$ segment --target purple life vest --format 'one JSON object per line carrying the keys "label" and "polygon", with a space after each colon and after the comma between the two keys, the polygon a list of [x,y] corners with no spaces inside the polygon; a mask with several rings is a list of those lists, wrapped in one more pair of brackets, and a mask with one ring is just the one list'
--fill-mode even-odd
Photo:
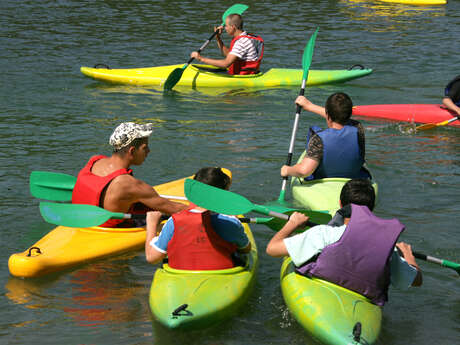
{"label": "purple life vest", "polygon": [[310,277],[314,276],[331,282],[363,295],[370,299],[373,303],[382,306],[388,299],[388,289],[390,282],[390,268],[389,261],[398,237],[405,227],[396,219],[383,219],[375,216],[367,207],[352,204],[351,218],[345,231],[339,241],[325,247],[315,262],[310,262],[298,268],[296,272]]}

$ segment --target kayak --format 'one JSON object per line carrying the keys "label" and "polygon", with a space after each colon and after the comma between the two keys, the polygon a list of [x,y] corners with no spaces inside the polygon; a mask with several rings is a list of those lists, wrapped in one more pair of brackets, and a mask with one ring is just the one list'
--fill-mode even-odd
{"label": "kayak", "polygon": [[197,329],[207,327],[230,317],[238,312],[242,305],[246,303],[255,281],[258,259],[256,245],[252,234],[247,224],[243,224],[252,246],[245,266],[237,266],[229,269],[201,271],[173,269],[165,263],[155,272],[150,291],[149,302],[152,313],[159,323],[170,329]]}
{"label": "kayak", "polygon": [[377,0],[382,2],[397,3],[411,5],[423,5],[427,6],[438,5],[443,5],[447,4],[447,0]]}
{"label": "kayak", "polygon": [[[387,119],[397,121],[421,123],[436,123],[451,119],[455,114],[437,104],[382,104],[380,105],[362,105],[353,107],[353,115],[358,116],[373,118]],[[460,127],[460,121],[455,121],[449,124],[451,126]]]}
{"label": "kayak", "polygon": [[[293,177],[291,180],[291,189],[293,198],[296,204],[315,211],[327,210],[333,217],[336,211],[340,208],[339,202],[341,190],[345,183],[349,181],[349,178],[327,178],[309,181],[305,181],[303,178]],[[372,182],[377,199],[378,190],[378,186],[376,182]],[[306,153],[304,150],[297,163],[302,161]]]}
{"label": "kayak", "polygon": [[[225,69],[222,69],[208,65],[200,65],[192,64],[186,68],[177,86],[198,87],[228,87],[261,88],[287,86],[300,86],[302,82],[303,71],[300,69],[292,69],[272,68],[266,72],[250,75],[228,75]],[[143,68],[125,69],[92,68],[88,67],[81,67],[81,71],[84,75],[97,80],[102,81],[119,84],[126,84],[140,86],[163,86],[170,73],[177,68],[182,68],[183,65],[171,65],[165,66]],[[368,75],[372,73],[372,69],[351,69],[345,70],[310,70],[307,85],[316,85],[343,82]]]}
{"label": "kayak", "polygon": [[290,258],[285,258],[281,267],[281,272],[280,276],[282,293],[288,309],[301,326],[310,334],[324,344],[339,345],[364,344],[373,344],[377,339],[380,333],[382,318],[382,308],[374,304],[364,296],[329,282],[316,278],[310,278],[297,274]]}
{"label": "kayak", "polygon": [[[146,233],[144,227],[128,228],[108,228],[102,227],[78,228],[57,226],[37,242],[23,252],[12,254],[8,262],[9,271],[13,276],[26,278],[37,277],[77,266],[95,260],[131,251],[138,250],[144,247]],[[173,181],[153,187],[159,194],[173,196],[184,197],[183,185],[185,178]]]}

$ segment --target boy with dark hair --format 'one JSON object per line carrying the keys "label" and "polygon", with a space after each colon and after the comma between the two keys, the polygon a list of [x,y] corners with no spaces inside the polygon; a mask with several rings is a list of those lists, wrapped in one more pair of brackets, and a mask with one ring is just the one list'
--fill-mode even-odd
{"label": "boy with dark hair", "polygon": [[[378,305],[383,305],[388,299],[388,289],[390,283],[399,288],[407,288],[411,286],[420,286],[422,282],[421,272],[412,253],[411,246],[403,242],[395,243],[405,227],[396,219],[384,219],[376,217],[372,212],[375,200],[375,194],[369,179],[352,179],[344,185],[340,198],[342,208],[328,225],[318,225],[298,235],[288,237],[295,229],[303,227],[308,218],[300,213],[294,213],[286,224],[271,240],[267,246],[266,253],[271,256],[278,257],[289,255],[297,269],[298,274],[318,277],[359,293],[365,296]],[[400,250],[403,257],[398,254],[396,248]]]}
{"label": "boy with dark hair", "polygon": [[[214,270],[230,268],[235,266],[233,259],[235,253],[246,253],[250,251],[251,245],[242,225],[236,217],[213,213],[191,203],[188,208],[172,216],[164,225],[159,236],[155,237],[157,227],[161,218],[161,212],[147,212],[147,236],[145,246],[146,260],[153,264],[161,261],[167,254],[169,266],[176,269],[197,270]],[[230,177],[223,172],[221,168],[201,168],[194,176],[195,180],[223,189],[229,189],[231,182]]]}
{"label": "boy with dark hair", "polygon": [[300,105],[303,109],[318,114],[326,119],[328,129],[322,129],[317,126],[311,126],[307,138],[306,155],[301,162],[293,166],[284,165],[281,169],[281,177],[289,176],[304,177],[309,180],[333,177],[356,178],[370,178],[370,173],[362,166],[365,162],[365,142],[364,129],[359,122],[351,119],[353,105],[349,96],[344,93],[334,93],[327,99],[325,108],[314,104],[303,96],[298,96],[296,100],[296,104]]}

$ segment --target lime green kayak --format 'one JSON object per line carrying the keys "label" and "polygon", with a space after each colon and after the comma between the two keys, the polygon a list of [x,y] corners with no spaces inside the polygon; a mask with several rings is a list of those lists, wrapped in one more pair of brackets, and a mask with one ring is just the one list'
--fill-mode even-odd
{"label": "lime green kayak", "polygon": [[251,251],[248,255],[248,260],[245,266],[238,266],[230,269],[207,271],[195,271],[174,269],[165,264],[156,270],[151,287],[149,301],[152,314],[161,324],[171,329],[195,329],[204,328],[228,318],[235,314],[247,300],[255,281],[258,259],[255,241],[248,225],[244,224],[245,231],[248,236],[252,246]]}
{"label": "lime green kayak", "polygon": [[[198,87],[253,88],[263,88],[289,86],[301,86],[303,71],[300,69],[291,69],[273,68],[265,72],[253,75],[228,75],[226,71],[212,66],[194,64],[186,68],[177,86]],[[81,72],[85,75],[91,78],[102,81],[119,84],[125,84],[141,86],[162,86],[172,71],[177,68],[181,68],[182,64],[165,66],[143,68],[125,69],[92,68],[88,67],[81,67]],[[316,85],[332,83],[343,82],[368,75],[372,73],[372,69],[351,69],[347,70],[310,70],[307,85]]]}
{"label": "lime green kayak", "polygon": [[[306,181],[302,178],[293,177],[291,180],[291,189],[293,198],[296,204],[305,208],[317,211],[326,210],[333,216],[340,207],[339,203],[340,193],[344,184],[351,179],[345,178],[327,178],[309,181]],[[378,186],[376,182],[373,182],[373,186],[377,197],[378,191]],[[300,163],[306,154],[305,150],[297,162]]]}
{"label": "lime green kayak", "polygon": [[372,344],[377,340],[381,328],[382,314],[382,308],[372,303],[365,297],[359,294],[323,280],[315,278],[309,278],[295,273],[291,258],[285,258],[281,268],[281,289],[286,304],[291,313],[304,329],[314,337],[325,344],[337,345]]}

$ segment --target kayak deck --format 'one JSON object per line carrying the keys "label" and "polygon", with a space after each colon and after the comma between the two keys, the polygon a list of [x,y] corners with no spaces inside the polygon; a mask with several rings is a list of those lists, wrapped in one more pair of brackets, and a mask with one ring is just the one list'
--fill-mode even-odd
{"label": "kayak deck", "polygon": [[[323,280],[315,278],[309,278],[295,273],[293,264],[290,258],[285,258],[281,268],[281,289],[286,304],[291,313],[303,328],[315,338],[319,339],[322,343],[334,345],[371,344],[376,341],[380,333],[382,317],[382,308],[372,303],[365,297],[359,294]],[[358,338],[358,328],[360,329]]]}
{"label": "kayak deck", "polygon": [[257,248],[252,234],[247,224],[243,224],[252,246],[246,265],[223,270],[203,271],[180,270],[171,268],[166,263],[156,270],[151,287],[149,301],[152,314],[164,326],[171,329],[196,329],[210,326],[234,315],[247,300],[254,284],[258,261]]}
{"label": "kayak deck", "polygon": [[[311,210],[317,211],[326,210],[333,216],[340,207],[339,201],[340,199],[340,194],[344,184],[350,180],[349,178],[327,178],[309,181],[305,181],[303,178],[293,177],[291,180],[291,190],[293,198],[296,204]],[[378,186],[376,182],[373,182],[373,186],[377,198],[378,190]],[[300,157],[298,163],[302,161],[306,154],[305,150]]]}
{"label": "kayak deck", "polygon": [[447,4],[447,0],[379,0],[377,1],[391,3],[396,3],[409,5],[428,6],[439,5],[443,5]]}
{"label": "kayak deck", "polygon": [[[294,69],[272,68],[266,72],[253,75],[229,75],[224,70],[208,65],[199,65],[191,64],[185,70],[176,86],[201,87],[270,87],[293,86],[300,86],[302,81],[303,71],[300,69]],[[184,65],[171,65],[166,66],[126,69],[117,69],[99,68],[81,67],[81,72],[85,75],[94,79],[111,83],[135,85],[140,86],[163,86],[170,73],[177,68],[182,68]],[[362,77],[372,73],[372,69],[352,69],[348,70],[310,70],[307,85],[311,86],[316,85],[342,82],[353,79]]]}
{"label": "kayak deck", "polygon": [[[386,119],[395,121],[399,121],[415,123],[436,123],[451,119],[455,114],[437,104],[380,104],[376,105],[362,105],[353,107],[353,116],[365,117],[379,119]],[[460,121],[454,121],[448,126],[460,127]]]}
{"label": "kayak deck", "polygon": [[[106,257],[113,256],[143,248],[145,241],[146,233],[144,227],[132,228],[110,228],[100,227],[80,228],[57,226],[33,245],[23,252],[12,254],[9,259],[8,265],[11,275],[26,278],[37,277],[66,269]],[[173,196],[184,196],[183,186],[185,178],[162,184],[154,187],[158,193]]]}

